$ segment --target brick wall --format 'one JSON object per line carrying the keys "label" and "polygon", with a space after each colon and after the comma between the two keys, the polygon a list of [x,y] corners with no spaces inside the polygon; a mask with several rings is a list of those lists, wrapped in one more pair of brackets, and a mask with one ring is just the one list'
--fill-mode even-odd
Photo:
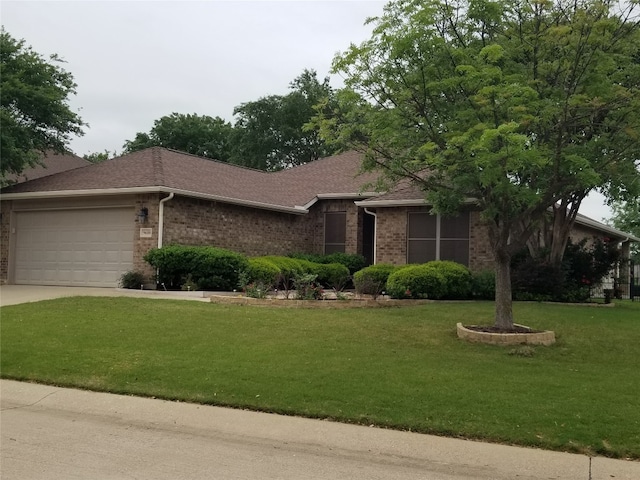
{"label": "brick wall", "polygon": [[177,197],[165,203],[164,221],[165,225],[163,242],[165,246],[171,243],[189,245],[211,245],[236,251],[252,256],[271,254],[285,254],[293,252],[309,252],[314,239],[314,227],[308,216],[283,213],[184,197]]}
{"label": "brick wall", "polygon": [[321,200],[311,207],[308,215],[312,230],[313,239],[310,244],[312,248],[305,250],[313,253],[324,254],[324,214],[328,212],[346,212],[346,232],[345,253],[362,254],[362,226],[364,213],[362,208],[358,208],[352,200]]}

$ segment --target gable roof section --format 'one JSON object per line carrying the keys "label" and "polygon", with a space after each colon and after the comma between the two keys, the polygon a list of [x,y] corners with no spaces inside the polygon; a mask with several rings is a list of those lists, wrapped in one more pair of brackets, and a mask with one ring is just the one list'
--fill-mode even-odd
{"label": "gable roof section", "polygon": [[41,157],[42,165],[36,165],[25,169],[18,175],[13,174],[6,177],[6,179],[13,184],[21,183],[43,177],[66,171],[91,165],[91,162],[83,158],[70,153],[60,154],[56,154],[52,152],[48,152]]}
{"label": "gable roof section", "polygon": [[160,147],[154,147],[83,168],[37,179],[2,189],[2,196],[7,199],[81,196],[86,195],[156,192],[171,193],[293,213],[306,213],[306,207],[321,198],[354,198],[371,176],[358,177],[362,157],[358,154],[348,153],[326,158],[281,172],[269,173],[207,159]]}

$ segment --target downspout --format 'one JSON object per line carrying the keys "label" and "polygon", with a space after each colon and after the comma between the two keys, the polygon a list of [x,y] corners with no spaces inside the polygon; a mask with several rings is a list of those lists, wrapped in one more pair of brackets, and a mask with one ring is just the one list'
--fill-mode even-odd
{"label": "downspout", "polygon": [[374,228],[373,249],[373,265],[377,264],[377,214],[369,210],[365,207],[364,210],[365,213],[373,216],[374,218]]}
{"label": "downspout", "polygon": [[174,194],[172,191],[168,196],[160,200],[159,205],[159,209],[158,232],[158,248],[162,248],[163,244],[163,238],[164,216],[164,203],[174,198]]}

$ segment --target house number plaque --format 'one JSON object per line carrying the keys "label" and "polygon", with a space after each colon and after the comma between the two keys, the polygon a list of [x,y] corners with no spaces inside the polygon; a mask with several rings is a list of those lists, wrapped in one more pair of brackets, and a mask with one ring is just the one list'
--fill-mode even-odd
{"label": "house number plaque", "polygon": [[152,238],[152,233],[153,229],[151,228],[140,228],[140,238]]}

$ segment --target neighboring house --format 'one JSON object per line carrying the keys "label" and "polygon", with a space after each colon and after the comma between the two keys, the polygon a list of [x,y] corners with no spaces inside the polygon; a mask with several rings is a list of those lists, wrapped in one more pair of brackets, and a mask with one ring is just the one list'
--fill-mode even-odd
{"label": "neighboring house", "polygon": [[[153,271],[142,259],[149,249],[169,244],[212,245],[227,248],[250,255],[342,252],[363,254],[370,262],[400,264],[425,261],[437,258],[457,260],[475,270],[492,267],[492,257],[484,227],[477,211],[470,210],[453,219],[430,215],[418,190],[400,188],[382,195],[366,187],[377,179],[372,173],[359,175],[362,158],[360,154],[348,152],[282,171],[270,173],[244,168],[158,147],[154,147],[96,164],[36,179],[1,190],[0,281],[17,284],[115,286],[123,272],[140,269],[151,277]],[[640,240],[589,219],[578,219],[577,228],[614,238],[624,243]]]}

